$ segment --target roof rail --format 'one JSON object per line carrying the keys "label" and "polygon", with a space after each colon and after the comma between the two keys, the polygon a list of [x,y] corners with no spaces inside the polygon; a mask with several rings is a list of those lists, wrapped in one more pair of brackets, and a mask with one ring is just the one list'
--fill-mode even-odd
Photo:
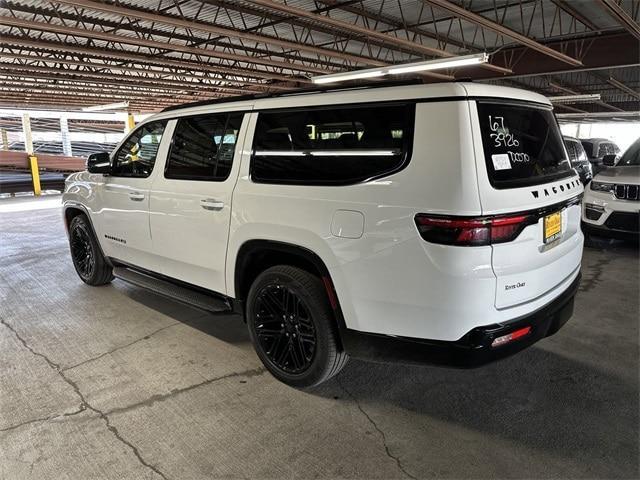
{"label": "roof rail", "polygon": [[388,81],[376,81],[348,86],[333,86],[305,88],[285,92],[269,93],[263,93],[232,96],[219,99],[199,101],[182,104],[174,105],[164,108],[161,112],[173,111],[185,108],[222,104],[241,101],[269,98],[283,97],[308,94],[365,89],[415,85],[425,83],[419,79],[403,80],[390,82]]}

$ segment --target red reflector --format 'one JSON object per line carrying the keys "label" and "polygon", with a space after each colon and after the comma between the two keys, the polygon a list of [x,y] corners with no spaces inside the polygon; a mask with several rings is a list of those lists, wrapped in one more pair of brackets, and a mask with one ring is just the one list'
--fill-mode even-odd
{"label": "red reflector", "polygon": [[498,337],[494,339],[491,345],[494,348],[500,346],[518,339],[523,337],[529,334],[531,330],[531,326],[528,326],[523,328],[516,330],[506,335]]}
{"label": "red reflector", "polygon": [[331,306],[333,310],[337,310],[338,304],[334,289],[330,278],[324,275],[322,278],[328,297]]}

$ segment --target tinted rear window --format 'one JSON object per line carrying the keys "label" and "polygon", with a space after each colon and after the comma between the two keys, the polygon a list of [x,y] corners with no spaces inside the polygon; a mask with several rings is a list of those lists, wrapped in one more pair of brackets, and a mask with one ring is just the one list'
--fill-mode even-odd
{"label": "tinted rear window", "polygon": [[541,107],[501,103],[478,102],[477,106],[482,136],[486,165],[491,183],[495,188],[512,188],[547,183],[573,174],[563,146],[563,140],[552,110]]}
{"label": "tinted rear window", "polygon": [[619,153],[619,148],[615,145],[611,143],[601,143],[598,149],[598,158],[604,157],[606,155],[614,155]]}
{"label": "tinted rear window", "polygon": [[355,183],[397,171],[407,163],[412,139],[414,115],[414,105],[396,105],[356,106],[340,106],[317,109],[299,109],[259,113],[254,140],[251,175],[253,182],[266,183],[323,185],[343,185]]}

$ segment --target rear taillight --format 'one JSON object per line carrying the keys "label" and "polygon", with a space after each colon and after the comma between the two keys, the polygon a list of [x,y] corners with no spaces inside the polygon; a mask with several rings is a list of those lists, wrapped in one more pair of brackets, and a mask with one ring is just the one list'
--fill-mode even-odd
{"label": "rear taillight", "polygon": [[515,239],[527,225],[531,224],[536,219],[530,215],[501,216],[468,218],[456,217],[432,216],[418,213],[415,218],[416,224],[423,239],[433,243],[462,246],[479,246],[507,242]]}

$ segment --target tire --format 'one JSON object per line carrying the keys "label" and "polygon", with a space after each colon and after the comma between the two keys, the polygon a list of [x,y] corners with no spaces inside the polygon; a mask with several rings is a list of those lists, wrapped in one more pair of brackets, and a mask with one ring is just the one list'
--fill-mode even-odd
{"label": "tire", "polygon": [[247,298],[246,317],[250,336],[257,354],[265,366],[276,378],[284,383],[297,388],[316,386],[326,381],[341,371],[348,361],[348,354],[339,348],[337,326],[322,281],[316,276],[304,270],[290,266],[283,265],[272,267],[261,273],[252,284]]}
{"label": "tire", "polygon": [[83,282],[89,285],[96,286],[104,285],[110,283],[113,279],[112,269],[104,257],[95,237],[91,226],[85,216],[81,214],[72,219],[69,229],[69,239],[71,256],[76,272]]}

